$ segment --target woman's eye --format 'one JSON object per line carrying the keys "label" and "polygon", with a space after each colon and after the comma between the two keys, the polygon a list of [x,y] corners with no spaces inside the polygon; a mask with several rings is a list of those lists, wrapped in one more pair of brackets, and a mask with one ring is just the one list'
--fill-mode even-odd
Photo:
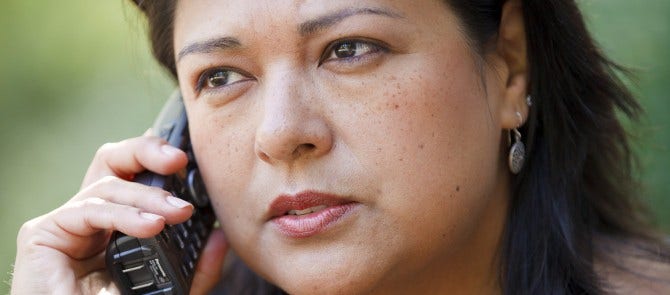
{"label": "woman's eye", "polygon": [[214,69],[204,72],[200,77],[197,83],[196,89],[199,91],[203,89],[215,88],[222,87],[238,82],[249,79],[248,77],[235,71],[227,69]]}
{"label": "woman's eye", "polygon": [[384,50],[383,47],[372,43],[360,40],[345,40],[333,44],[326,53],[327,55],[323,62],[331,60],[344,59],[353,59]]}

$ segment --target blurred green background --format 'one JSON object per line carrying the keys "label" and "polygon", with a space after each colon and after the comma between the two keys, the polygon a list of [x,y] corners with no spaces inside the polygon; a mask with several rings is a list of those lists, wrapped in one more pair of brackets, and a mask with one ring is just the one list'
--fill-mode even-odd
{"label": "blurred green background", "polygon": [[[142,19],[128,1],[33,1],[3,0],[0,6],[0,161],[0,234],[6,238],[0,240],[0,294],[8,293],[11,267],[14,259],[16,233],[21,224],[27,220],[50,211],[76,193],[81,179],[97,147],[106,142],[119,140],[141,134],[151,123],[173,86],[168,76],[162,72],[149,56]],[[660,223],[667,232],[670,228],[670,174],[664,170],[670,166],[670,100],[667,96],[670,87],[670,0],[581,0],[581,4],[593,33],[604,49],[613,59],[637,71],[637,81],[631,84],[647,112],[646,117],[630,131],[640,139],[635,144],[642,161],[645,191],[641,193],[649,199]]]}

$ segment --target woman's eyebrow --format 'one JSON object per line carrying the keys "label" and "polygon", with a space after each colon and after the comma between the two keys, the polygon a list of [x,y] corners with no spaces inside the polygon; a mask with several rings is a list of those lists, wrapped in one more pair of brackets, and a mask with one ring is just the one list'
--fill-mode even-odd
{"label": "woman's eyebrow", "polygon": [[357,15],[380,15],[395,18],[405,18],[401,14],[385,8],[365,7],[360,8],[346,8],[324,15],[312,20],[305,21],[298,26],[298,32],[302,37],[314,34],[336,24],[349,17]]}
{"label": "woman's eyebrow", "polygon": [[231,37],[219,37],[203,41],[194,42],[182,48],[179,52],[177,56],[177,61],[187,55],[197,53],[208,53],[220,50],[237,48],[241,46],[240,42],[237,38]]}
{"label": "woman's eyebrow", "polygon": [[[357,15],[380,15],[395,18],[404,18],[401,14],[384,8],[362,7],[364,8],[347,8],[330,13],[311,20],[305,21],[298,26],[298,31],[301,36],[306,36],[314,34],[338,23],[349,17]],[[232,49],[241,47],[241,43],[237,38],[225,36],[227,37],[218,37],[203,41],[197,41],[189,44],[181,49],[177,55],[177,62],[187,55],[194,54],[210,53],[216,51],[228,49]]]}

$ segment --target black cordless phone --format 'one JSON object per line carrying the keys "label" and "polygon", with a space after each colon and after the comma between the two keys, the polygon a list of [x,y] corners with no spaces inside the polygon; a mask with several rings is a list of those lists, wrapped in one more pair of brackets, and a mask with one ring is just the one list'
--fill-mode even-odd
{"label": "black cordless phone", "polygon": [[153,131],[173,145],[185,151],[189,160],[186,168],[173,175],[165,176],[149,172],[136,175],[134,181],[147,185],[159,187],[193,204],[195,209],[191,218],[184,223],[166,226],[159,234],[151,238],[137,238],[125,235],[119,232],[114,233],[107,248],[106,257],[107,268],[122,294],[188,294],[189,292],[197,261],[215,222],[216,218],[212,209],[191,148],[186,114],[180,94],[176,92],[166,104],[154,124]]}

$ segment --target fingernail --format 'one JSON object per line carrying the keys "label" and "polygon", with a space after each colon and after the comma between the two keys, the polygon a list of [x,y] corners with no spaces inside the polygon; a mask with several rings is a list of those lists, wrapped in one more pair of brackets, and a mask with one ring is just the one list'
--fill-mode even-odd
{"label": "fingernail", "polygon": [[147,220],[153,221],[157,221],[163,219],[164,221],[164,217],[163,217],[159,215],[154,214],[145,212],[141,212],[139,216]]}
{"label": "fingernail", "polygon": [[181,153],[181,150],[177,148],[170,145],[164,144],[166,145],[162,145],[161,148],[162,152],[166,154],[166,155],[173,156],[178,154]]}
{"label": "fingernail", "polygon": [[177,208],[181,208],[179,209],[185,208],[189,206],[191,206],[192,205],[188,202],[179,198],[177,198],[173,196],[168,196],[166,199],[169,204]]}

